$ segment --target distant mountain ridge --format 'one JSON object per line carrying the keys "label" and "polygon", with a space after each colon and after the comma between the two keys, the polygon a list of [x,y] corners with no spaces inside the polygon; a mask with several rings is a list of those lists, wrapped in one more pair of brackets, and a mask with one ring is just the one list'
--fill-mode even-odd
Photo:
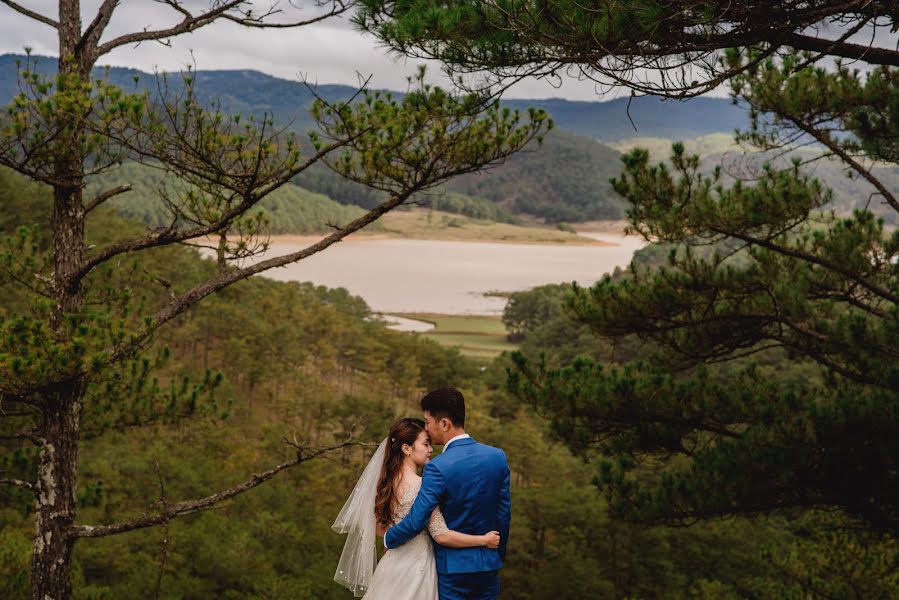
{"label": "distant mountain ridge", "polygon": [[[704,155],[704,169],[729,161],[732,130],[748,126],[748,113],[725,98],[696,98],[682,102],[646,97],[639,98],[589,102],[559,99],[529,100],[515,99],[503,100],[504,105],[514,109],[539,107],[549,111],[557,126],[541,146],[519,154],[486,173],[472,174],[449,181],[443,189],[457,194],[442,201],[442,209],[490,213],[485,201],[492,203],[507,222],[515,214],[526,214],[551,222],[622,218],[626,203],[612,191],[608,179],[621,173],[620,152],[635,145],[651,149],[654,161],[667,159],[671,139],[688,140],[687,147]],[[306,109],[315,98],[311,90],[300,82],[281,79],[253,70],[196,71],[197,93],[204,102],[217,101],[227,112],[258,115],[269,113],[277,123],[302,133],[315,127]],[[327,221],[350,216],[329,203],[328,198],[344,204],[370,208],[383,199],[376,191],[339,177],[322,165],[314,165],[293,181],[306,190],[293,189],[268,207],[278,222],[274,228],[286,231],[316,229]],[[834,206],[841,214],[866,205],[872,193],[867,183],[846,178],[842,165],[833,161],[819,163],[810,171],[834,191]],[[128,90],[137,85],[145,89],[156,88],[155,74],[122,67],[97,68],[98,77],[105,72],[114,83]],[[27,59],[24,55],[0,54],[0,106],[6,105],[17,92],[16,62]],[[119,210],[150,223],[156,214],[152,200],[123,202]],[[331,101],[350,98],[357,90],[349,85],[317,85],[316,93]],[[50,74],[56,70],[56,58],[34,56],[40,71]],[[893,187],[899,182],[899,169],[878,169],[878,176]],[[175,87],[182,81],[176,73],[169,80]],[[308,206],[290,206],[301,198]]]}
{"label": "distant mountain ridge", "polygon": [[[687,139],[718,132],[730,132],[747,124],[747,113],[726,99],[712,98],[697,98],[681,102],[650,97],[589,102],[558,99],[506,99],[503,104],[511,108],[539,107],[548,111],[559,128],[579,135],[606,141],[642,136]],[[313,93],[301,82],[282,79],[252,70],[200,70],[194,73],[199,97],[208,100],[217,99],[228,112],[258,115],[268,111],[280,124],[293,123],[292,129],[303,131],[313,126],[305,109],[313,100]],[[0,105],[5,105],[16,93],[16,61],[26,59],[24,55],[0,54]],[[134,77],[139,76],[139,86],[151,86],[154,74],[123,67],[108,67],[109,79],[125,89],[135,86]],[[316,92],[329,100],[347,99],[357,90],[347,85],[329,84],[316,86]],[[41,71],[51,73],[55,71],[56,59],[51,57],[33,57]],[[106,66],[95,70],[99,76],[105,71]],[[638,129],[632,127],[628,114]]]}
{"label": "distant mountain ridge", "polygon": [[[508,213],[500,220],[508,220],[511,216],[525,214],[551,222],[575,222],[587,220],[623,218],[626,203],[612,191],[608,179],[621,173],[620,151],[632,138],[650,139],[663,148],[667,139],[724,138],[748,124],[747,112],[723,98],[696,98],[682,102],[649,97],[603,101],[573,101],[556,98],[539,100],[519,99],[502,100],[503,105],[513,109],[542,108],[549,112],[557,126],[541,146],[515,156],[486,173],[468,175],[448,182],[443,189],[469,196],[466,210],[484,211],[482,197]],[[227,112],[259,116],[266,112],[279,124],[302,134],[316,127],[307,110],[316,95],[303,83],[247,70],[202,70],[192,73],[201,102],[216,102]],[[344,204],[371,208],[383,199],[378,192],[340,177],[319,163],[296,177],[293,183]],[[94,71],[97,76],[107,75],[111,81],[122,88],[156,90],[156,74],[123,67],[100,67]],[[17,92],[16,62],[28,60],[24,55],[0,54],[0,106],[7,104]],[[301,216],[312,219],[311,228],[335,209],[318,197],[312,212],[297,211],[290,219],[285,211],[278,216],[290,230]],[[357,90],[349,85],[317,85],[314,92],[331,101],[349,99]],[[54,74],[57,60],[51,57],[31,57],[40,72]],[[152,220],[153,202],[128,202],[144,221]],[[182,85],[179,73],[169,74],[169,86]],[[653,155],[656,160],[664,159],[668,150]],[[123,205],[118,208],[125,214],[130,209]],[[461,202],[444,202],[448,207]]]}

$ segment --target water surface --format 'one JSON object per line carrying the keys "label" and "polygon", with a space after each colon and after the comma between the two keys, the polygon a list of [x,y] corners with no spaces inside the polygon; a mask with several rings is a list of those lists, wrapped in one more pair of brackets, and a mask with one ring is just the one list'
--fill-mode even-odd
{"label": "water surface", "polygon": [[[343,287],[366,300],[375,312],[428,312],[450,314],[494,315],[502,312],[507,299],[483,295],[492,291],[520,291],[544,284],[576,281],[583,285],[591,285],[605,273],[628,264],[634,252],[643,245],[642,239],[607,233],[580,233],[616,245],[610,246],[493,243],[398,239],[357,239],[341,242],[316,255],[289,266],[267,271],[265,276],[284,281],[308,281],[331,287]],[[298,251],[306,244],[275,239],[268,256]]]}

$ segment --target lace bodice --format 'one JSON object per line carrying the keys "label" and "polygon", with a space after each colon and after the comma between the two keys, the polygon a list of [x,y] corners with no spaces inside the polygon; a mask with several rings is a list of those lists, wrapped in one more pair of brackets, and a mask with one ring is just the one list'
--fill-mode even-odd
{"label": "lace bodice", "polygon": [[[409,512],[417,496],[421,486],[422,478],[417,476],[408,482],[404,481],[398,495],[398,501],[395,509],[393,513],[393,524],[399,523]],[[449,531],[441,511],[439,507],[436,507],[432,514],[428,524],[428,530],[431,536],[435,536]]]}

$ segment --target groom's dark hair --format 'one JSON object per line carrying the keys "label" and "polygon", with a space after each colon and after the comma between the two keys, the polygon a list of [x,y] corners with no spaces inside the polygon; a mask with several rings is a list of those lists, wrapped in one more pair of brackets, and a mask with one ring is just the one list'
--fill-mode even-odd
{"label": "groom's dark hair", "polygon": [[449,387],[431,391],[424,396],[421,402],[422,411],[428,411],[436,419],[447,418],[457,427],[464,427],[465,415],[465,404],[463,394],[456,388]]}

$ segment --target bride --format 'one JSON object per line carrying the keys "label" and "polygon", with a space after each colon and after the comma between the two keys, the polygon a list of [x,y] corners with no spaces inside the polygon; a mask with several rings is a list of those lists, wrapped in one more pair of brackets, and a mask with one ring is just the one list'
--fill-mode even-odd
{"label": "bride", "polygon": [[375,535],[382,535],[388,527],[401,521],[411,508],[422,484],[418,471],[428,462],[432,449],[422,419],[401,418],[392,425],[388,437],[380,445],[364,471],[332,527],[336,532],[349,534],[342,553],[334,579],[351,590],[355,596],[364,596],[369,600],[438,599],[437,573],[432,542],[451,547],[471,547],[484,546],[495,548],[500,544],[497,530],[481,535],[469,535],[448,529],[439,508],[433,511],[428,528],[409,542],[386,552],[375,569]]}

